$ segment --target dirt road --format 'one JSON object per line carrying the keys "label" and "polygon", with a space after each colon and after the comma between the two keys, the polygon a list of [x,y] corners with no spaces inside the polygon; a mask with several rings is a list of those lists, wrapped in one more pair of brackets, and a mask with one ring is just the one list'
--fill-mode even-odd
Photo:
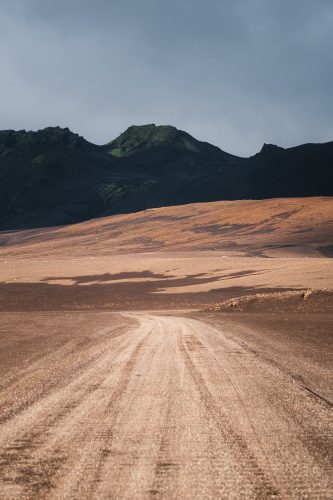
{"label": "dirt road", "polygon": [[[74,313],[22,315],[23,322],[18,321],[19,313],[4,316],[2,343],[4,347],[0,375],[0,499],[19,499],[200,498],[333,498],[333,409],[331,400],[313,391],[304,378],[315,372],[327,377],[332,376],[329,367],[316,365],[310,352],[289,346],[283,360],[272,350],[254,348],[250,337],[240,330],[235,334],[222,322],[213,324],[189,317],[136,313],[127,314],[103,313],[96,315]],[[298,360],[291,371],[285,361],[288,356]]]}

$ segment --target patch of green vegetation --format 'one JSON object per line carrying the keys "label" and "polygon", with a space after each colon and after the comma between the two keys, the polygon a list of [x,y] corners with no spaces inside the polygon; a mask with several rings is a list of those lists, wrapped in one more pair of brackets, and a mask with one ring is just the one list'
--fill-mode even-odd
{"label": "patch of green vegetation", "polygon": [[122,149],[119,147],[117,147],[113,149],[112,148],[111,153],[112,155],[119,158],[120,157],[123,155]]}
{"label": "patch of green vegetation", "polygon": [[171,126],[155,126],[153,123],[148,125],[140,126],[131,126],[115,140],[110,144],[112,147],[111,154],[118,157],[127,155],[135,152],[141,150],[156,146],[157,145],[175,143],[178,132],[176,128]]}
{"label": "patch of green vegetation", "polygon": [[106,204],[110,202],[113,202],[119,199],[125,194],[127,190],[125,186],[112,183],[108,184],[104,183],[102,184],[98,184],[97,186],[97,190],[101,198],[103,203]]}

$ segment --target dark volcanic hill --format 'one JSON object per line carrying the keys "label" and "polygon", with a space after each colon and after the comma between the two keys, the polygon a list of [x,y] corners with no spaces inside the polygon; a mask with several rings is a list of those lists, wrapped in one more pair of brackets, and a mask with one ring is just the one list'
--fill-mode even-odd
{"label": "dark volcanic hill", "polygon": [[95,146],[69,130],[56,127],[33,132],[19,131],[0,131],[0,225],[2,229],[10,229],[57,225],[76,222],[108,214],[132,212],[148,208],[196,202],[224,200],[333,195],[333,142],[322,144],[308,144],[288,149],[265,144],[258,155],[246,159],[231,155],[210,144],[196,140],[187,133],[170,126],[150,125],[131,127],[113,141],[103,146]]}

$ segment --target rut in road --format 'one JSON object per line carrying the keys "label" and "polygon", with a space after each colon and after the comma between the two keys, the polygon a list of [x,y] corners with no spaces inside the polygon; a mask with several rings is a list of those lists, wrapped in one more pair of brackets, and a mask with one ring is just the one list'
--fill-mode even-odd
{"label": "rut in road", "polygon": [[313,397],[283,369],[252,352],[221,330],[191,318],[132,313],[122,315],[115,327],[102,330],[93,343],[84,343],[74,349],[69,345],[39,361],[8,379],[8,384],[0,391],[1,419],[0,429],[0,497],[4,499],[23,499],[196,498],[333,498],[333,413],[328,404]]}

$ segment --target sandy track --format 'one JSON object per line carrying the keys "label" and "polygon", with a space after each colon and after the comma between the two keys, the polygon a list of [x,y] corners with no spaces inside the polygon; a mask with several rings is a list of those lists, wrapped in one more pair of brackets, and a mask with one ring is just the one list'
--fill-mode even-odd
{"label": "sandy track", "polygon": [[0,398],[0,499],[24,499],[189,498],[333,498],[333,406],[307,391],[301,378],[291,374],[274,357],[270,359],[251,349],[222,326],[209,325],[198,320],[184,317],[141,314],[105,315],[113,321],[90,336],[77,332],[77,340],[69,338],[55,349],[9,370],[2,376]]}

